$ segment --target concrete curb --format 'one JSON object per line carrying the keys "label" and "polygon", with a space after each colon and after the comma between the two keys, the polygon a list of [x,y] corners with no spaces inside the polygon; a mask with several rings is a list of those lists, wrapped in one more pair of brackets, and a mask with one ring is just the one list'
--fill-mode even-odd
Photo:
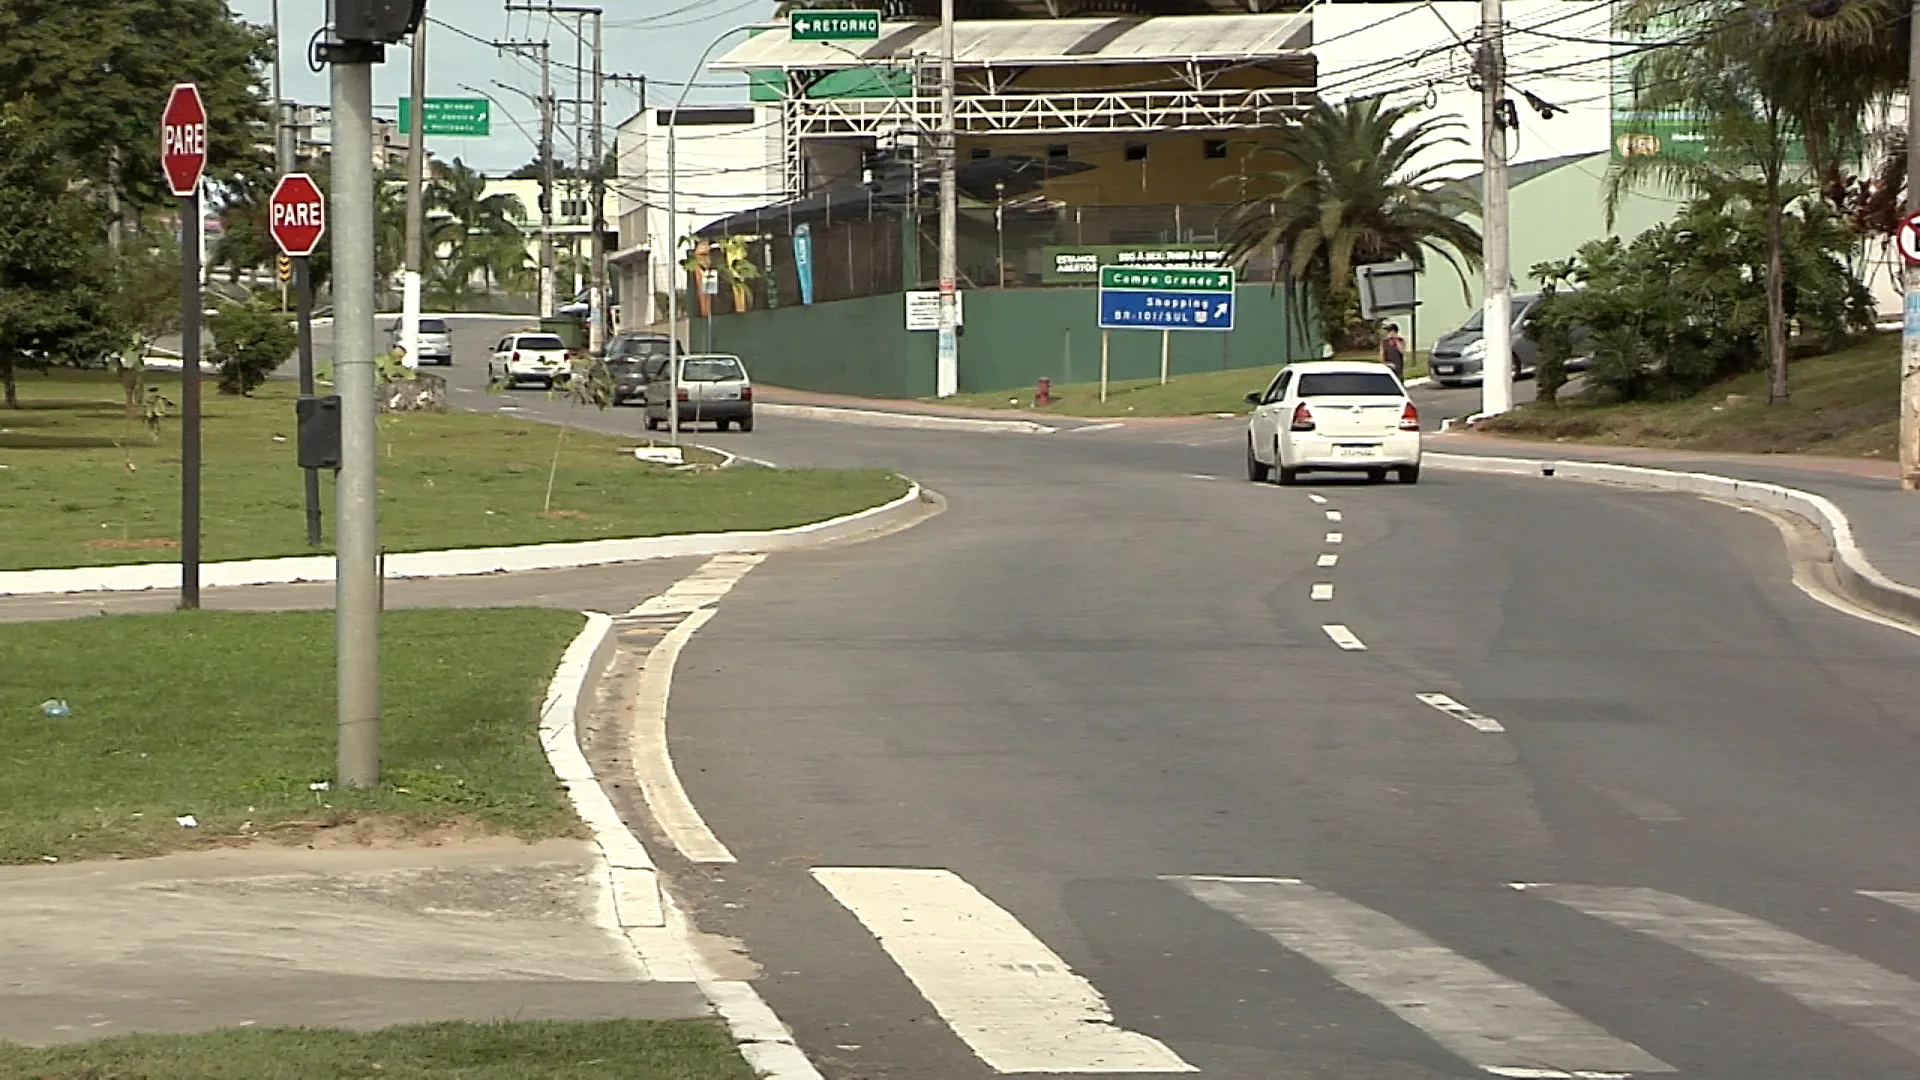
{"label": "concrete curb", "polygon": [[1834,570],[1840,586],[1854,601],[1882,615],[1906,621],[1920,621],[1920,589],[1891,580],[1873,566],[1855,540],[1850,521],[1837,505],[1823,496],[1782,485],[1704,473],[1596,462],[1428,453],[1424,459],[1440,469],[1504,475],[1570,479],[1590,482],[1619,484],[1735,500],[1787,511],[1812,522],[1826,537],[1832,548]]}
{"label": "concrete curb", "polygon": [[749,982],[718,978],[687,937],[688,927],[661,885],[659,870],[644,846],[622,820],[579,747],[578,721],[587,684],[605,671],[612,658],[614,618],[601,612],[583,612],[587,622],[563,655],[548,690],[540,715],[539,737],[547,759],[607,864],[606,885],[614,926],[640,962],[651,970],[648,942],[685,953],[673,967],[684,970],[728,1028],[740,1052],[757,1074],[771,1080],[823,1080],[791,1033]]}
{"label": "concrete curb", "polygon": [[578,816],[586,823],[608,866],[614,918],[623,934],[635,928],[658,928],[666,925],[656,865],[643,845],[626,828],[579,747],[577,722],[587,681],[604,671],[611,657],[613,617],[599,612],[586,612],[587,623],[567,649],[551,681],[539,715],[539,738],[553,772],[563,785]]}
{"label": "concrete curb", "polygon": [[906,413],[836,407],[756,402],[755,410],[763,413],[806,419],[881,427],[920,429],[944,429],[983,432],[1005,432],[1031,434],[1053,434],[1057,428],[1025,420],[998,420],[913,413]]}
{"label": "concrete curb", "polygon": [[[888,503],[834,519],[778,530],[685,534],[654,537],[392,554],[387,559],[387,579],[455,577],[536,570],[576,568],[655,559],[743,553],[765,553],[817,546],[897,524],[914,516],[933,496],[911,481],[909,491]],[[179,563],[145,564],[0,572],[0,596],[140,591],[175,588],[180,576]],[[310,556],[209,563],[202,566],[202,586],[208,588],[334,581],[335,564],[333,556]]]}

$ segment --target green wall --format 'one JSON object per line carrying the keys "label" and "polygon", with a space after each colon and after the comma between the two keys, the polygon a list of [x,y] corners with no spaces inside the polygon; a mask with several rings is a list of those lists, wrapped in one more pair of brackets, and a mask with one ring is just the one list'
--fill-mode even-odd
{"label": "green wall", "polygon": [[[790,388],[888,398],[925,398],[935,394],[936,333],[905,331],[904,296],[899,293],[714,317],[714,348],[742,356],[757,382]],[[1099,378],[1101,333],[1097,327],[1097,291],[1091,288],[969,289],[965,295],[965,328],[959,342],[962,392],[1026,389],[1045,376],[1059,384],[1094,381]],[[1318,336],[1287,311],[1284,296],[1265,284],[1237,289],[1235,332],[1170,332],[1169,367],[1173,374],[1271,365],[1319,356]],[[1112,331],[1110,343],[1110,376],[1114,381],[1158,377],[1161,334],[1150,331]],[[1283,332],[1292,337],[1291,353],[1283,347]]]}

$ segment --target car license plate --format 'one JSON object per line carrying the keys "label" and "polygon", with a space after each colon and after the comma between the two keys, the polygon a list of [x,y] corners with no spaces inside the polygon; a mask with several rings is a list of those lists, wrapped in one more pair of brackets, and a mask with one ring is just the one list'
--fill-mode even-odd
{"label": "car license plate", "polygon": [[1455,364],[1434,364],[1433,369],[1436,373],[1445,374],[1453,374],[1458,372],[1459,366]]}
{"label": "car license plate", "polygon": [[1377,455],[1379,447],[1371,445],[1342,445],[1335,448],[1341,457],[1368,457]]}

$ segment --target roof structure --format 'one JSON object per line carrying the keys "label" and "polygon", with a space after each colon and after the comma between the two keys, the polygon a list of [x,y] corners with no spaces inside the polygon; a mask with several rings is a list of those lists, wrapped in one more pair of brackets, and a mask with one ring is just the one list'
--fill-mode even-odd
{"label": "roof structure", "polygon": [[[1312,18],[1303,14],[1240,14],[1222,15],[1116,16],[1034,20],[1030,19],[976,20],[955,23],[955,64],[963,68],[1137,64],[1252,63],[1299,58],[1311,64]],[[882,22],[880,39],[873,42],[793,42],[780,23],[740,44],[709,66],[722,71],[829,71],[924,62],[939,52],[939,24],[925,21]]]}

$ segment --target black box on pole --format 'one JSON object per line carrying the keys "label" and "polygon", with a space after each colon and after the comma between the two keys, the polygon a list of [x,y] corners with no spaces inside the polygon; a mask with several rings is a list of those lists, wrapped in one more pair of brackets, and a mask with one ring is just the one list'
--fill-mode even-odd
{"label": "black box on pole", "polygon": [[341,399],[339,395],[301,396],[296,400],[298,464],[300,468],[338,470],[341,465]]}

